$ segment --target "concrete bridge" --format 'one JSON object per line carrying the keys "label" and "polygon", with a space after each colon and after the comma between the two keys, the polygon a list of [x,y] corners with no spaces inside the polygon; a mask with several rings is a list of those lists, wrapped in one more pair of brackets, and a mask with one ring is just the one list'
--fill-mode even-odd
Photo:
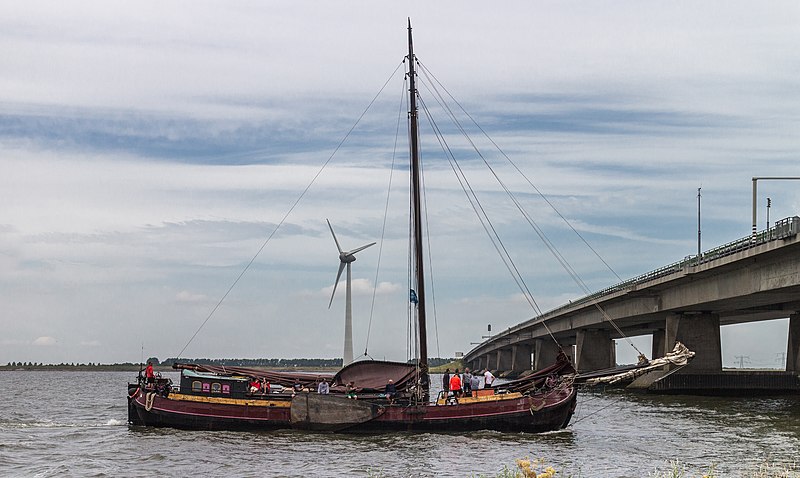
{"label": "concrete bridge", "polygon": [[[564,350],[571,354],[579,372],[615,367],[614,339],[651,334],[653,339],[651,357],[660,357],[670,350],[677,339],[696,352],[695,358],[681,373],[713,373],[722,371],[720,326],[789,317],[790,322],[787,349],[787,369],[795,379],[800,368],[800,217],[795,216],[780,221],[771,229],[741,239],[613,286],[545,313],[495,335],[466,353],[463,361],[474,369],[488,369],[519,373],[542,368],[555,360],[558,348],[546,330],[545,323]],[[622,334],[613,326],[608,317],[612,319]]]}

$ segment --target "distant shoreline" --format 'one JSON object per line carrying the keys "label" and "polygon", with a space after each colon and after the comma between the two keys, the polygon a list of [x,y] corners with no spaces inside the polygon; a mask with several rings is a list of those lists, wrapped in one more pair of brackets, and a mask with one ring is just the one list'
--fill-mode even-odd
{"label": "distant shoreline", "polygon": [[[136,363],[117,363],[113,364],[87,363],[68,364],[64,363],[50,364],[11,362],[0,366],[0,372],[15,371],[55,371],[78,372],[90,371],[95,372],[138,372],[144,369],[144,365]],[[337,373],[341,369],[340,366],[282,364],[271,366],[248,366],[234,365],[240,367],[266,371]],[[453,370],[463,369],[464,365],[460,360],[451,360],[429,368],[429,373],[442,373],[447,369]],[[158,372],[178,372],[170,365],[154,365],[154,370]],[[223,364],[213,364],[219,366]]]}
{"label": "distant shoreline", "polygon": [[[28,371],[32,372],[41,371],[55,371],[78,372],[90,371],[101,372],[138,372],[145,368],[138,365],[114,364],[108,365],[47,365],[25,366],[4,365],[0,366],[0,372],[19,371]],[[273,371],[287,371],[320,372],[329,373],[338,371],[339,367],[247,367],[253,369]],[[170,366],[154,366],[154,371],[159,372],[179,372]]]}

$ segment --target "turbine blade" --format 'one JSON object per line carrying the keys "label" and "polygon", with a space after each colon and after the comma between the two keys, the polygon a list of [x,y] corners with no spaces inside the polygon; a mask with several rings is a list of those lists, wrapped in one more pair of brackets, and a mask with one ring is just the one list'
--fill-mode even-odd
{"label": "turbine blade", "polygon": [[371,246],[376,244],[376,242],[372,242],[374,243],[367,244],[348,252],[345,254],[352,255],[365,249]]}
{"label": "turbine blade", "polygon": [[331,224],[329,220],[327,218],[326,221],[327,222],[338,250],[340,254],[343,252],[339,244],[338,239],[337,239]]}
{"label": "turbine blade", "polygon": [[337,287],[341,276],[346,264],[344,262],[340,262],[340,264],[334,285],[334,286],[329,304],[329,308],[331,307],[333,298],[334,298]]}

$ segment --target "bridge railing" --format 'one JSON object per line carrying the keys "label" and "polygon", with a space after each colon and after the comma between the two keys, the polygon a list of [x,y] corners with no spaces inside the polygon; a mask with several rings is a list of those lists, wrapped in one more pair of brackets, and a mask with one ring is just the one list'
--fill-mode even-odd
{"label": "bridge railing", "polygon": [[793,216],[775,222],[775,226],[758,233],[754,236],[747,236],[717,247],[699,255],[687,255],[683,260],[670,264],[603,289],[573,301],[563,306],[551,310],[543,315],[552,315],[581,304],[590,303],[601,297],[628,289],[632,286],[648,282],[683,270],[687,267],[710,262],[760,245],[771,241],[788,238],[797,235],[800,230],[800,217]]}
{"label": "bridge railing", "polygon": [[[751,236],[744,237],[702,253],[698,256],[694,255],[687,256],[682,260],[624,281],[570,302],[525,322],[527,324],[538,321],[549,315],[555,315],[567,309],[580,305],[593,302],[602,297],[628,289],[633,286],[682,271],[688,267],[710,262],[763,244],[768,242],[796,236],[800,231],[800,217],[793,216],[775,222],[775,226]],[[476,349],[485,344],[492,341],[496,336],[484,340]]]}

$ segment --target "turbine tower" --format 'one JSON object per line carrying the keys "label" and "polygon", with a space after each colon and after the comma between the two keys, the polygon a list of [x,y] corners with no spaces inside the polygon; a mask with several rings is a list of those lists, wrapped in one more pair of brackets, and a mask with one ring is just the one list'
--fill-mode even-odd
{"label": "turbine tower", "polygon": [[339,255],[340,263],[329,305],[330,309],[341,275],[345,267],[347,268],[346,285],[346,300],[345,323],[343,365],[345,366],[353,362],[352,320],[351,285],[351,263],[356,260],[355,254],[377,243],[374,242],[370,243],[346,252],[342,250],[329,220],[326,219],[336,245]]}

